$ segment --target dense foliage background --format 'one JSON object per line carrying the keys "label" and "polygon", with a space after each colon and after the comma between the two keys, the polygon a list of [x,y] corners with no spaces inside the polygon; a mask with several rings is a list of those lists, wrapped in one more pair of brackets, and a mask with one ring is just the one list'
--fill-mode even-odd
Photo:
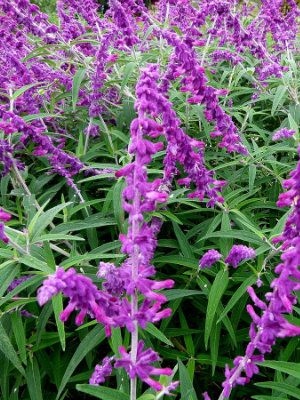
{"label": "dense foliage background", "polygon": [[[88,48],[98,49],[98,34],[91,30],[75,39],[46,43],[37,35],[27,31],[29,47],[19,61],[27,68],[36,61],[53,71],[66,72],[66,82],[54,75],[46,83],[47,71],[42,73],[40,81],[26,83],[21,87],[17,78],[19,64],[11,76],[6,75],[5,57],[1,57],[1,100],[2,105],[13,104],[18,115],[28,124],[43,123],[51,140],[68,154],[78,158],[84,166],[72,177],[80,193],[81,199],[62,175],[51,166],[45,154],[36,152],[37,142],[28,141],[21,145],[22,128],[11,135],[10,144],[14,146],[13,154],[8,154],[21,164],[11,164],[1,180],[0,206],[13,216],[4,229],[12,243],[1,243],[0,286],[0,372],[1,399],[8,400],[94,399],[87,384],[96,364],[109,354],[117,354],[119,345],[129,346],[130,335],[125,329],[115,328],[110,338],[106,338],[103,327],[87,317],[82,326],[75,325],[73,317],[66,323],[60,322],[59,315],[63,308],[64,300],[60,294],[41,308],[36,302],[36,292],[47,275],[53,273],[56,265],[66,268],[73,267],[101,287],[101,279],[96,276],[99,261],[115,262],[118,266],[126,257],[121,251],[120,233],[126,233],[128,220],[122,206],[121,195],[125,180],[115,178],[114,172],[132,160],[127,148],[130,140],[130,125],[135,116],[135,87],[142,69],[149,63],[159,63],[162,70],[166,70],[172,50],[170,45],[152,34],[153,26],[143,30],[143,22],[139,22],[138,36],[145,47],[132,46],[131,51],[116,47],[112,52],[118,57],[106,61],[106,77],[100,77],[104,106],[100,115],[92,120],[100,132],[98,136],[87,135],[86,130],[90,122],[88,96],[92,91],[97,55]],[[159,279],[173,278],[175,287],[165,292],[173,315],[156,325],[150,324],[139,333],[147,345],[157,350],[163,360],[162,365],[174,368],[175,380],[181,381],[173,398],[197,400],[205,390],[216,400],[221,392],[225,366],[246,349],[251,319],[246,310],[249,299],[246,289],[260,278],[263,283],[256,291],[262,299],[275,275],[274,268],[279,262],[279,252],[271,240],[281,233],[290,210],[276,205],[283,181],[296,166],[300,116],[299,91],[299,57],[298,37],[292,50],[273,49],[272,36],[267,37],[274,52],[278,51],[280,64],[288,67],[276,76],[271,74],[262,83],[255,70],[260,61],[249,51],[245,51],[240,62],[234,64],[225,59],[213,62],[212,55],[216,49],[230,49],[228,42],[221,46],[216,38],[209,40],[209,20],[203,30],[204,46],[196,47],[197,57],[203,65],[210,87],[229,90],[219,98],[221,107],[232,119],[249,154],[227,153],[209,136],[214,126],[207,119],[202,105],[187,103],[187,93],[180,91],[178,80],[173,82],[169,91],[169,97],[187,135],[206,142],[205,159],[207,168],[215,170],[217,179],[228,182],[223,190],[224,203],[208,209],[206,201],[187,197],[188,190],[176,184],[166,204],[150,214],[163,220],[153,263]],[[232,399],[300,399],[300,346],[298,337],[279,339],[256,376],[247,385],[234,388]],[[256,249],[256,258],[245,262],[236,269],[226,269],[222,260],[210,269],[199,270],[199,259],[209,249],[217,249],[225,258],[233,244],[243,244]],[[127,399],[129,381],[126,374],[117,370],[106,380],[105,387],[119,389],[119,396],[100,387],[95,397],[106,399]],[[162,177],[164,150],[157,153],[148,168],[149,177]],[[55,25],[59,23],[54,2],[35,1]],[[295,135],[278,142],[271,141],[274,132],[283,127],[295,130]],[[155,399],[154,391],[139,384],[139,400]],[[166,19],[160,26],[183,36],[182,29]],[[288,320],[300,327],[300,309],[297,304]],[[31,277],[18,285],[9,286],[23,275]],[[1,16],[5,15],[5,6],[10,2],[5,0],[0,3]],[[17,83],[9,92],[5,80]],[[35,101],[38,106],[31,109],[23,104]],[[7,163],[1,143],[2,163]],[[1,21],[1,31],[6,29],[5,20]],[[249,14],[242,19],[247,26]],[[258,11],[254,3],[253,19]],[[2,119],[1,129],[8,120]],[[225,271],[220,281],[219,271]],[[4,128],[1,138],[7,137]],[[153,15],[153,24],[158,23]]]}

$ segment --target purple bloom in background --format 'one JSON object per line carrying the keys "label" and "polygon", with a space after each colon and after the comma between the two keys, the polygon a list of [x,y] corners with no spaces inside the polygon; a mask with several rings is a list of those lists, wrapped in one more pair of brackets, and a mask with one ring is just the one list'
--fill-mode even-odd
{"label": "purple bloom in background", "polygon": [[276,131],[272,138],[273,141],[277,141],[283,139],[289,138],[291,137],[296,133],[295,130],[288,130],[287,128],[283,128],[277,131]]}
{"label": "purple bloom in background", "polygon": [[105,382],[106,377],[110,376],[112,372],[112,362],[114,359],[114,357],[105,357],[103,360],[101,365],[96,365],[95,369],[89,381],[90,385],[98,385]]}
{"label": "purple bloom in background", "polygon": [[32,277],[34,276],[32,275],[24,275],[19,278],[15,279],[14,279],[8,287],[7,290],[9,292],[13,290],[22,283],[26,281]]}
{"label": "purple bloom in background", "polygon": [[[8,287],[6,292],[10,292],[20,285],[22,283],[34,276],[32,275],[24,275],[19,278],[15,279],[14,279]],[[26,317],[27,318],[33,317],[33,314],[32,314],[26,310],[21,310],[20,312],[22,316]],[[13,309],[12,310],[12,311],[17,310],[17,308]]]}
{"label": "purple bloom in background", "polygon": [[209,250],[204,254],[200,260],[199,265],[200,268],[202,269],[209,268],[221,258],[222,256],[219,252],[213,249]]}
{"label": "purple bloom in background", "polygon": [[[0,222],[0,240],[7,244],[9,242],[9,238],[6,235],[4,229],[4,224]],[[0,221],[7,222],[11,219],[11,215],[3,210],[4,209],[0,209]]]}
{"label": "purple bloom in background", "polygon": [[240,264],[240,262],[245,260],[255,258],[256,253],[254,249],[243,245],[233,245],[231,249],[226,259],[225,258],[225,263],[229,264],[235,268]]}

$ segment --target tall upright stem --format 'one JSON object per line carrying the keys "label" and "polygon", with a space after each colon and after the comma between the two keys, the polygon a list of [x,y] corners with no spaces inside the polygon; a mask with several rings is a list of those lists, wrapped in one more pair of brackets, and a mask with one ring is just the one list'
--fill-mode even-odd
{"label": "tall upright stem", "polygon": [[[133,181],[133,186],[135,189],[135,193],[132,206],[133,206],[133,212],[131,218],[132,235],[132,239],[133,243],[135,243],[135,240],[138,236],[140,229],[140,218],[139,220],[141,195],[137,184],[138,180],[137,173],[137,169],[140,162],[138,153],[136,153],[135,166]],[[135,290],[131,297],[131,316],[133,320],[134,328],[133,332],[131,334],[131,360],[134,365],[137,359],[138,337],[138,324],[136,320],[135,321],[135,316],[138,310],[138,300],[137,291]],[[134,251],[132,256],[131,275],[133,282],[137,281],[138,277],[139,269],[139,262],[140,248],[138,244],[135,244],[134,245]],[[132,377],[130,384],[130,400],[136,400],[137,394],[137,379]]]}

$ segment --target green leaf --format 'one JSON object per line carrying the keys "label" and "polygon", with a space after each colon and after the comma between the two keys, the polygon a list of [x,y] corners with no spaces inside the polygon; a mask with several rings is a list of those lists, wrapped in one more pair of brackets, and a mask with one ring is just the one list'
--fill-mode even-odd
{"label": "green leaf", "polygon": [[72,104],[73,112],[75,112],[80,88],[80,86],[85,75],[86,71],[86,69],[79,69],[74,76],[72,86]]}
{"label": "green leaf", "polygon": [[116,225],[116,222],[114,218],[108,218],[93,216],[91,216],[82,221],[67,222],[56,226],[52,231],[52,233],[66,233],[72,231],[77,231],[91,228],[95,228],[113,225]]}
{"label": "green leaf", "polygon": [[210,290],[208,300],[206,315],[205,327],[204,338],[206,349],[207,347],[209,338],[213,324],[214,319],[219,303],[224,292],[228,284],[228,271],[223,271],[218,272]]}
{"label": "green leaf", "polygon": [[256,386],[273,390],[286,394],[296,399],[300,400],[300,390],[296,387],[283,382],[260,382],[255,384]]}
{"label": "green leaf", "polygon": [[34,243],[46,241],[84,241],[85,239],[81,237],[77,236],[60,234],[44,234],[46,235],[42,235],[34,240],[32,240],[32,243]]}
{"label": "green leaf", "polygon": [[[228,254],[229,251],[233,244],[233,243],[232,239],[227,238],[227,239],[222,237],[219,242],[220,250],[222,254]],[[222,213],[221,230],[222,231],[230,231],[231,229],[231,223],[230,218],[228,214],[229,213],[225,211]]]}
{"label": "green leaf", "polygon": [[65,337],[65,331],[64,324],[60,319],[60,315],[63,310],[63,300],[62,295],[60,292],[59,294],[53,297],[52,300],[53,309],[55,317],[58,332],[62,348],[63,351],[65,351],[66,342]]}
{"label": "green leaf", "polygon": [[184,297],[198,295],[203,295],[203,293],[202,292],[197,290],[179,289],[171,289],[169,290],[161,292],[166,296],[169,301],[174,300],[176,300]]}
{"label": "green leaf", "polygon": [[287,86],[281,85],[280,84],[277,88],[274,98],[272,107],[271,112],[272,117],[275,113],[279,105],[282,101],[283,97],[285,94],[287,90]]}
{"label": "green leaf", "polygon": [[[166,264],[170,263],[170,264],[186,266],[186,267],[194,269],[198,269],[199,267],[199,261],[194,258],[190,259],[177,255],[173,255],[175,256],[161,256],[157,258],[153,259],[155,263],[162,263]],[[176,244],[176,249],[177,247],[177,242]]]}
{"label": "green leaf", "polygon": [[186,237],[182,231],[177,223],[173,222],[172,221],[174,231],[179,244],[180,249],[184,257],[190,258],[194,258],[194,255],[190,245]]}
{"label": "green leaf", "polygon": [[152,323],[148,323],[146,328],[145,331],[149,333],[153,336],[155,337],[162,342],[168,345],[173,347],[173,343],[154,325]]}
{"label": "green leaf", "polygon": [[181,396],[181,400],[196,400],[198,399],[187,369],[184,365],[180,359],[178,359],[179,371],[180,386]]}
{"label": "green leaf", "polygon": [[47,113],[37,113],[39,114],[34,114],[23,116],[24,121],[27,122],[31,122],[33,120],[47,118],[63,118],[63,116],[59,114]]}
{"label": "green leaf", "polygon": [[15,310],[11,315],[12,328],[16,342],[19,352],[20,357],[23,363],[27,365],[26,354],[26,339],[25,332],[21,316],[19,312]]}
{"label": "green leaf", "polygon": [[290,208],[278,221],[277,223],[270,233],[270,236],[271,238],[280,234],[283,230],[286,223],[286,221],[291,211]]}
{"label": "green leaf", "polygon": [[264,367],[270,368],[275,370],[278,371],[288,374],[297,378],[300,380],[300,364],[298,363],[287,362],[281,361],[265,361],[263,362],[258,364]]}
{"label": "green leaf", "polygon": [[0,299],[0,306],[10,300],[23,290],[31,286],[36,284],[40,284],[43,279],[44,278],[39,276],[35,276],[31,278],[30,278],[24,282],[23,282],[14,289],[6,294],[6,296]]}
{"label": "green leaf", "polygon": [[15,261],[7,261],[1,270],[0,279],[0,296],[2,297],[13,280],[19,272],[19,266],[15,265],[14,266]]}
{"label": "green leaf", "polygon": [[124,89],[128,82],[136,65],[136,63],[134,62],[130,62],[125,66],[124,70],[123,77],[121,84],[121,88],[120,92],[123,93]]}
{"label": "green leaf", "polygon": [[34,269],[45,272],[45,273],[50,274],[48,273],[53,273],[53,269],[48,266],[44,261],[42,261],[39,259],[30,255],[23,255],[19,260],[19,262],[33,269]]}
{"label": "green leaf", "polygon": [[254,188],[254,186],[256,175],[257,169],[255,165],[250,165],[249,168],[249,191],[252,192]]}
{"label": "green leaf", "polygon": [[252,396],[252,399],[257,400],[283,400],[282,397],[277,397],[265,395],[259,395],[255,396]]}
{"label": "green leaf", "polygon": [[13,100],[15,100],[20,96],[26,91],[34,87],[41,85],[44,82],[37,82],[35,83],[34,83],[26,85],[19,89],[14,92],[12,96]]}
{"label": "green leaf", "polygon": [[152,394],[143,394],[142,396],[138,397],[138,399],[136,400],[155,400],[156,396]]}
{"label": "green leaf", "polygon": [[69,205],[73,203],[71,202],[67,202],[69,203],[60,204],[50,209],[45,212],[39,210],[32,220],[28,228],[29,233],[32,240],[36,240],[43,231],[53,220],[56,215],[62,210]]}
{"label": "green leaf", "polygon": [[36,346],[39,346],[40,342],[41,341],[43,332],[46,326],[47,322],[53,312],[52,303],[50,302],[46,304],[45,305],[42,310],[36,325]]}
{"label": "green leaf", "polygon": [[129,395],[126,394],[121,392],[120,391],[115,389],[111,389],[107,387],[101,386],[94,386],[86,384],[78,384],[80,385],[76,385],[76,389],[81,392],[88,394],[102,400],[129,400]]}
{"label": "green leaf", "polygon": [[212,375],[214,375],[216,366],[217,364],[219,351],[219,347],[221,328],[221,324],[215,324],[215,320],[214,320],[213,324],[214,326],[214,330],[213,328],[210,337],[210,346],[212,365]]}
{"label": "green leaf", "polygon": [[118,180],[115,185],[113,189],[113,205],[114,215],[116,220],[118,224],[119,229],[121,233],[124,233],[124,223],[125,219],[124,212],[122,205],[122,193],[125,186],[125,184],[123,180]]}
{"label": "green leaf", "polygon": [[230,230],[232,231],[227,231],[215,232],[211,234],[206,235],[205,237],[201,238],[201,241],[204,240],[211,238],[220,238],[224,237],[225,238],[230,238],[239,239],[239,240],[260,245],[264,244],[264,241],[259,237],[255,234],[251,232],[242,230]]}
{"label": "green leaf", "polygon": [[90,351],[98,345],[105,339],[105,335],[104,328],[99,326],[96,326],[87,334],[79,345],[72,357],[67,367],[59,387],[58,393],[56,399],[59,399],[64,389],[67,384],[69,379],[72,375],[76,368],[79,364]]}
{"label": "green leaf", "polygon": [[248,286],[250,286],[254,284],[257,279],[257,277],[255,276],[251,276],[244,281],[243,281],[239,288],[235,290],[233,294],[217,322],[218,323],[223,319],[234,306],[236,304],[246,291]]}
{"label": "green leaf", "polygon": [[299,131],[299,126],[298,124],[294,119],[291,114],[288,114],[288,118],[290,127],[290,129],[295,130],[296,133],[300,132]]}
{"label": "green leaf", "polygon": [[29,393],[30,397],[31,400],[43,400],[43,398],[41,386],[41,382],[39,368],[38,364],[35,358],[33,358],[33,359],[29,364],[26,370],[26,380]]}
{"label": "green leaf", "polygon": [[15,367],[22,375],[25,375],[25,372],[22,366],[18,356],[12,344],[11,343],[9,338],[1,322],[0,323],[0,350],[5,356]]}
{"label": "green leaf", "polygon": [[[185,345],[187,351],[190,356],[194,357],[195,353],[195,348],[192,336],[188,334],[186,335],[184,335],[184,339]],[[183,312],[182,309],[179,309],[179,314],[180,324],[182,328],[187,329],[189,328],[187,321]]]}

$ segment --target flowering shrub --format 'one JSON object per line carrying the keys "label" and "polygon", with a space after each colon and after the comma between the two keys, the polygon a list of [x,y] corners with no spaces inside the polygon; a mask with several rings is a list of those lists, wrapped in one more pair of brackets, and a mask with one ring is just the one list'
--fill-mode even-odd
{"label": "flowering shrub", "polygon": [[0,386],[2,399],[37,399],[90,398],[127,400],[192,399],[299,398],[299,346],[300,326],[298,301],[300,272],[300,200],[299,121],[299,9],[295,0],[267,0],[240,2],[233,0],[160,0],[152,4],[138,0],[109,0],[106,8],[92,0],[58,0],[56,4],[25,0],[0,0],[1,43],[0,48],[0,159],[1,163],[0,220],[0,292],[0,355],[3,367]]}

